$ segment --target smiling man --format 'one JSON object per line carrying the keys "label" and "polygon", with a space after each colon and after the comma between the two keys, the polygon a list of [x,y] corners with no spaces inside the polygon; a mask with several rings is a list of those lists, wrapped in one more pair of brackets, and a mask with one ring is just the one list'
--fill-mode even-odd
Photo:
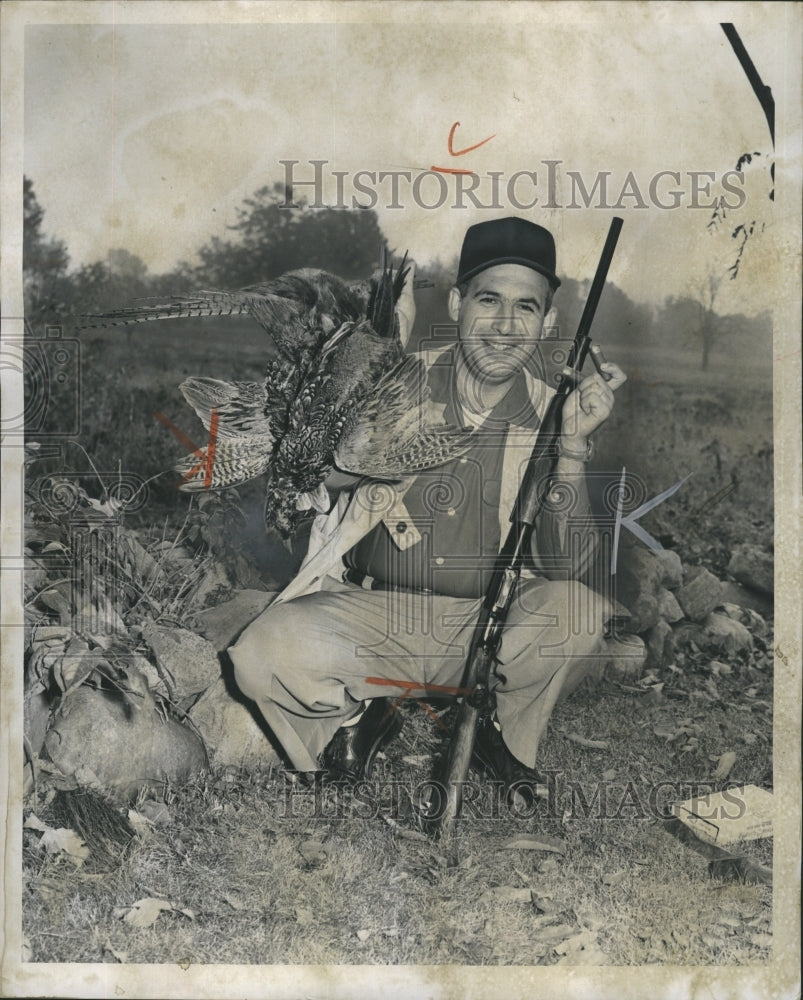
{"label": "smiling man", "polygon": [[[446,422],[475,428],[473,448],[458,460],[400,483],[365,483],[341,492],[333,511],[315,520],[306,558],[296,578],[230,650],[239,686],[258,705],[296,770],[324,769],[356,781],[368,776],[377,751],[399,731],[400,715],[392,709],[393,698],[458,692],[472,631],[551,390],[537,377],[539,344],[556,319],[551,299],[558,286],[554,241],[547,229],[514,217],[475,224],[466,234],[448,312],[458,328],[458,343],[435,359],[429,374],[432,405],[439,408]],[[578,581],[596,559],[597,537],[585,487],[584,467],[591,453],[590,436],[611,414],[614,390],[626,380],[617,365],[604,364],[609,381],[596,374],[585,378],[565,401],[553,498],[540,517],[529,562],[510,613],[500,652],[494,716],[480,723],[474,765],[530,798],[535,796],[537,747],[557,699],[574,689],[601,662],[606,602]],[[410,291],[398,307],[408,335],[415,307]]]}

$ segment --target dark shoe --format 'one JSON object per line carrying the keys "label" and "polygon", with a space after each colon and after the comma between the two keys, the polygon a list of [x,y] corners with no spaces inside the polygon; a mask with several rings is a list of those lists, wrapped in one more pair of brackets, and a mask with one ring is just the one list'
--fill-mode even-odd
{"label": "dark shoe", "polygon": [[402,718],[389,698],[379,698],[372,701],[358,722],[352,726],[340,728],[324,751],[322,757],[322,765],[331,777],[357,782],[368,778],[377,752],[400,732],[402,725]]}
{"label": "dark shoe", "polygon": [[501,732],[496,728],[490,718],[485,717],[479,720],[476,735],[472,763],[475,767],[504,784],[508,801],[512,800],[516,794],[521,795],[528,809],[533,807],[540,796],[539,785],[545,792],[546,780],[539,773],[525,766],[509,751],[502,738]]}

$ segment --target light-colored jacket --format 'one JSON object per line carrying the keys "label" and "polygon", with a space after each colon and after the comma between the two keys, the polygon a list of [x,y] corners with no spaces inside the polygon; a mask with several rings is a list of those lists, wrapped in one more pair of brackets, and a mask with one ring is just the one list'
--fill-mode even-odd
{"label": "light-colored jacket", "polygon": [[[414,479],[410,477],[395,484],[371,482],[359,486],[352,493],[342,492],[330,513],[316,517],[311,532],[307,554],[296,576],[272,603],[278,604],[321,589],[327,576],[341,579],[344,568],[343,556],[382,520],[390,526],[390,535],[401,550],[416,543],[420,537],[404,504],[404,496]],[[509,519],[538,431],[513,425],[507,434],[503,463],[499,510],[500,544],[505,541],[510,525]],[[525,371],[528,391],[539,418],[543,417],[553,391]],[[392,529],[402,520],[409,526],[404,534]]]}

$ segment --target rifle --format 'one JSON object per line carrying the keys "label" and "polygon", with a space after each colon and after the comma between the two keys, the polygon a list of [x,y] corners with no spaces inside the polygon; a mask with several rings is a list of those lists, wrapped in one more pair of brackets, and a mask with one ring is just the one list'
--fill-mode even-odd
{"label": "rifle", "polygon": [[566,365],[558,377],[558,384],[544,417],[510,518],[512,525],[498,556],[489,587],[474,631],[461,687],[468,692],[462,699],[449,746],[444,774],[445,797],[438,815],[429,818],[438,831],[442,846],[454,865],[457,860],[455,830],[455,821],[461,812],[462,787],[467,778],[480,714],[491,710],[493,694],[490,683],[508,612],[516,592],[524,559],[529,550],[533,532],[556,472],[563,406],[569,394],[579,380],[579,374],[590,350],[597,370],[607,378],[600,368],[602,353],[596,345],[592,348],[589,333],[623,222],[616,216],[611,222],[600,260]]}

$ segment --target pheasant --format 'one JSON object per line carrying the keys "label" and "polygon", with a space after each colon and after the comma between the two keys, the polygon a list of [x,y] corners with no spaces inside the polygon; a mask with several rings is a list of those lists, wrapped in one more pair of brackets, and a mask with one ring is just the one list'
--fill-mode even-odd
{"label": "pheasant", "polygon": [[406,281],[405,261],[395,275],[383,251],[378,278],[350,283],[322,270],[300,269],[270,281],[232,292],[207,291],[157,304],[103,314],[104,326],[178,317],[249,314],[267,331],[276,350],[262,382],[225,381],[206,377],[188,378],[179,388],[215,441],[211,472],[192,454],[177,464],[182,490],[225,489],[267,473],[264,520],[287,538],[307,511],[327,512],[332,504],[324,481],[334,469],[360,477],[392,481],[441,465],[463,454],[471,445],[471,432],[445,424],[431,412],[424,360],[404,353],[394,308]]}

